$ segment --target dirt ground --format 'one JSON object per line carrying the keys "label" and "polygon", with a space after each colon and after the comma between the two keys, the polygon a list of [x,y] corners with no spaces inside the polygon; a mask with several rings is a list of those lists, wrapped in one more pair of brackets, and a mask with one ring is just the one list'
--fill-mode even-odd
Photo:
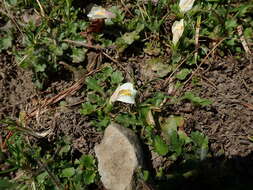
{"label": "dirt ground", "polygon": [[[51,85],[46,91],[38,91],[36,90],[32,81],[32,73],[21,69],[12,63],[11,56],[1,54],[0,68],[0,87],[1,91],[0,96],[0,120],[7,117],[16,120],[18,120],[21,111],[27,114],[31,113],[38,105],[39,101],[43,99],[52,97],[61,91],[71,86],[74,83],[61,80],[53,83]],[[91,128],[88,123],[87,118],[81,115],[79,112],[80,107],[75,106],[76,102],[80,102],[81,99],[81,94],[77,93],[73,96],[67,97],[65,100],[67,104],[72,106],[67,106],[55,107],[45,112],[47,113],[40,113],[36,117],[29,119],[26,125],[37,132],[42,132],[51,129],[51,131],[48,137],[48,142],[53,141],[61,136],[65,136],[69,137],[75,153],[91,154],[94,155],[94,146],[97,141],[98,143],[102,136],[102,132],[97,132],[95,128]],[[80,103],[76,104],[80,106]]]}
{"label": "dirt ground", "polygon": [[[249,140],[253,135],[253,65],[247,58],[239,60],[231,56],[232,57],[218,58],[207,61],[199,75],[201,85],[194,86],[189,84],[185,90],[193,90],[198,93],[202,97],[212,100],[212,105],[205,107],[194,107],[187,103],[183,103],[173,108],[176,114],[182,114],[186,119],[186,129],[191,130],[197,130],[201,131],[209,137],[211,154],[215,157],[210,160],[205,161],[199,168],[200,178],[187,180],[183,185],[174,185],[182,189],[188,185],[196,187],[201,184],[210,185],[212,180],[212,186],[218,185],[222,183],[227,184],[227,189],[237,187],[233,185],[244,183],[246,185],[251,183],[250,178],[253,178],[252,161],[253,143]],[[23,71],[14,64],[13,57],[4,52],[0,56],[0,119],[7,117],[17,119],[21,110],[28,112],[32,110],[42,98],[51,97],[67,87],[71,86],[72,82],[62,80],[54,82],[45,92],[40,92],[35,89],[32,83],[32,74],[27,71]],[[59,136],[66,136],[70,137],[73,148],[73,152],[78,154],[85,153],[94,154],[94,145],[101,140],[102,133],[91,127],[86,117],[80,115],[78,102],[82,101],[82,93],[77,93],[64,100],[74,106],[57,106],[35,118],[28,122],[27,125],[36,131],[41,132],[48,129],[52,129],[52,133],[48,137],[48,141],[52,141]],[[193,181],[197,181],[202,180],[198,185],[194,185]],[[235,180],[229,182],[232,176]]]}
{"label": "dirt ground", "polygon": [[[188,179],[180,189],[189,188],[200,188],[207,185],[210,189],[215,189],[223,187],[223,189],[245,189],[252,187],[253,167],[253,158],[252,154],[253,148],[253,142],[249,139],[253,134],[253,83],[253,66],[252,62],[246,59],[237,60],[235,57],[227,57],[223,59],[219,58],[214,61],[208,61],[199,75],[201,79],[201,86],[194,87],[195,91],[200,93],[200,97],[207,98],[213,102],[210,106],[202,108],[193,108],[193,111],[183,114],[187,121],[187,128],[201,131],[209,137],[210,149],[213,156],[212,160],[206,160],[199,169],[199,176],[193,181]],[[179,109],[186,110],[187,106],[182,105]],[[187,88],[194,88],[191,85]]]}
{"label": "dirt ground", "polygon": [[232,57],[229,57],[225,59],[219,59],[216,61],[207,63],[210,67],[201,74],[202,82],[202,86],[197,89],[200,93],[200,96],[210,99],[213,102],[211,106],[205,109],[198,109],[191,113],[187,114],[189,126],[195,126],[196,129],[202,131],[209,137],[211,144],[211,150],[217,155],[224,155],[229,158],[236,156],[247,156],[253,151],[253,144],[249,139],[253,134],[253,97],[252,99],[253,91],[253,64],[246,60],[241,60],[239,61]]}

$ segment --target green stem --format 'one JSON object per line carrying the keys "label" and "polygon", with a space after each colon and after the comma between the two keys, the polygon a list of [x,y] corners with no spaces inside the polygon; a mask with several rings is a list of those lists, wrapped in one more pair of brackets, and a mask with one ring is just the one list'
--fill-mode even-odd
{"label": "green stem", "polygon": [[16,167],[12,168],[2,171],[0,171],[0,175],[3,174],[9,173],[18,169],[17,165]]}

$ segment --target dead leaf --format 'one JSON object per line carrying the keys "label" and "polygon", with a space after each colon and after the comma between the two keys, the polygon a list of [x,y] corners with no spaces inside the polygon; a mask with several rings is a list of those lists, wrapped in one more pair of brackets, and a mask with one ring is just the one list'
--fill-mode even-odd
{"label": "dead leaf", "polygon": [[105,22],[105,20],[103,19],[94,19],[96,20],[92,20],[90,26],[88,27],[86,32],[89,33],[95,33],[93,32],[97,33],[102,32]]}
{"label": "dead leaf", "polygon": [[172,71],[173,67],[173,66],[166,63],[165,64],[165,60],[161,58],[153,58],[151,59],[144,61],[146,62],[141,63],[141,70],[142,80],[147,81],[148,81],[152,80],[156,78],[160,78],[165,76]]}
{"label": "dead leaf", "polygon": [[101,53],[96,52],[92,51],[91,50],[88,54],[87,52],[87,58],[88,62],[86,66],[87,71],[89,72],[100,66],[102,61],[102,57]]}

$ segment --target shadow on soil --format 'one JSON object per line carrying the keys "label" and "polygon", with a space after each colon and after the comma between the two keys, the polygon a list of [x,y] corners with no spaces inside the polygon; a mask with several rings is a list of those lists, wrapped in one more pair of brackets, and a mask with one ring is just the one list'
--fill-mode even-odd
{"label": "shadow on soil", "polygon": [[[181,190],[190,189],[204,189],[202,188],[211,189],[234,190],[242,190],[251,189],[253,186],[253,152],[245,157],[234,157],[230,159],[223,157],[219,157],[208,159],[204,161],[199,162],[193,161],[189,161],[178,167],[172,168],[171,172],[167,173],[174,173],[173,171],[178,171],[177,174],[172,175],[168,180],[160,181],[156,183],[157,187],[156,190],[173,189]],[[189,169],[191,170],[189,173]]]}

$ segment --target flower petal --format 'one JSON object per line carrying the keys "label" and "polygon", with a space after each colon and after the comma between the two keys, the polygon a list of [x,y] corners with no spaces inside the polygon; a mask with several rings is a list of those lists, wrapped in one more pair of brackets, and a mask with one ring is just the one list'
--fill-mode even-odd
{"label": "flower petal", "polygon": [[135,102],[135,98],[137,91],[133,88],[133,84],[131,83],[124,83],[124,84],[118,87],[112,95],[110,99],[110,103],[112,103],[116,101],[120,101],[125,103],[134,104]]}
{"label": "flower petal", "polygon": [[114,18],[116,15],[113,13],[108,11],[102,7],[100,6],[93,6],[91,10],[87,16],[91,19],[107,19]]}
{"label": "flower petal", "polygon": [[193,6],[195,0],[180,0],[179,5],[181,12],[186,12],[190,10]]}
{"label": "flower petal", "polygon": [[181,21],[175,21],[172,26],[172,31],[173,37],[172,41],[175,46],[181,37],[184,31],[184,19],[179,20]]}

